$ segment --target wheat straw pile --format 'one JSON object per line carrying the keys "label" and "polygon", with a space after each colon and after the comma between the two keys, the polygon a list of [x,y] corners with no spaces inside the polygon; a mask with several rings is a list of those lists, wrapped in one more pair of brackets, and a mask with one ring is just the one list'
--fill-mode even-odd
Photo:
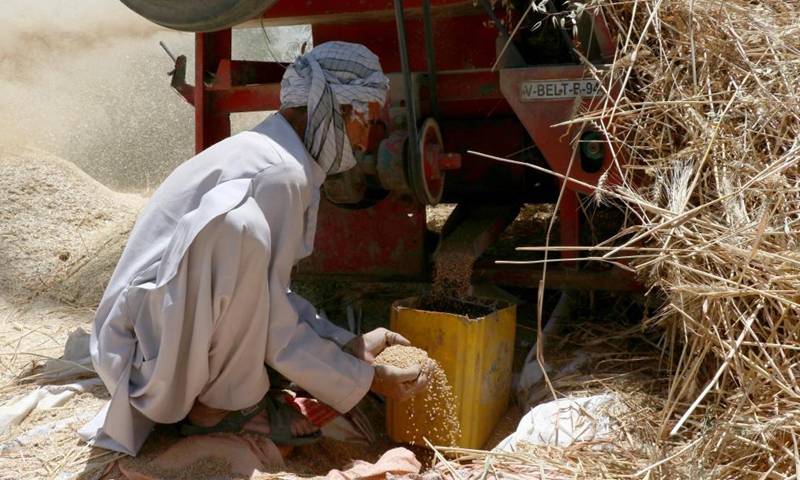
{"label": "wheat straw pile", "polygon": [[[634,168],[616,165],[597,195],[600,200],[619,201],[636,219],[614,245],[639,248],[634,265],[646,285],[662,290],[668,299],[656,321],[664,330],[663,355],[671,367],[670,392],[660,421],[662,441],[680,444],[667,452],[658,471],[668,477],[679,474],[695,478],[785,478],[800,474],[800,270],[800,102],[800,24],[800,1],[645,0],[615,3],[598,1],[618,42],[617,56],[610,71],[598,74],[620,83],[621,93],[599,111],[588,112],[574,123],[599,127],[620,144],[620,152]],[[607,259],[621,258],[625,253],[610,243],[601,246]],[[614,186],[614,174],[624,179]]]}

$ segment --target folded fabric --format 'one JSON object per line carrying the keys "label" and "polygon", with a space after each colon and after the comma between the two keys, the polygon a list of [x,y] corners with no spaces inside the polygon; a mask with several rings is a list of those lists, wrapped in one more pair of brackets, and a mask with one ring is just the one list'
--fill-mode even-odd
{"label": "folded fabric", "polygon": [[44,370],[42,377],[46,379],[52,379],[69,378],[83,376],[95,373],[90,354],[90,334],[79,327],[76,330],[70,333],[66,341],[63,357],[56,359],[50,359],[45,363]]}
{"label": "folded fabric", "polygon": [[42,409],[55,408],[62,406],[79,393],[84,393],[96,385],[101,384],[101,380],[96,377],[64,385],[50,385],[39,388],[23,396],[19,396],[0,408],[0,434],[5,433],[11,426],[18,425],[34,410],[38,408]]}
{"label": "folded fabric", "polygon": [[388,451],[382,455],[380,459],[374,464],[358,460],[346,467],[344,471],[336,470],[330,471],[326,477],[326,480],[381,480],[386,478],[389,474],[396,475],[401,475],[418,474],[421,468],[421,464],[416,458],[412,452],[402,447],[399,447]]}

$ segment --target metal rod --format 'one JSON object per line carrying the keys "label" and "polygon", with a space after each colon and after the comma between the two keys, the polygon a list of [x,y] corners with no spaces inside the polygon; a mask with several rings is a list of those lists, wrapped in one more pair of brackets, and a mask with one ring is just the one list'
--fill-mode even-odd
{"label": "metal rod", "polygon": [[428,72],[430,99],[430,112],[432,117],[439,123],[440,119],[438,101],[438,85],[437,81],[433,37],[431,15],[430,0],[423,0],[422,7],[426,53]]}
{"label": "metal rod", "polygon": [[395,0],[395,14],[398,33],[398,39],[400,54],[401,66],[403,74],[405,91],[405,102],[409,117],[407,122],[409,135],[408,155],[408,161],[413,162],[418,161],[419,157],[417,150],[417,118],[413,96],[413,91],[405,30],[405,21],[402,0]]}
{"label": "metal rod", "polygon": [[164,41],[159,41],[160,46],[162,47],[169,56],[172,59],[173,63],[177,61],[177,58]]}

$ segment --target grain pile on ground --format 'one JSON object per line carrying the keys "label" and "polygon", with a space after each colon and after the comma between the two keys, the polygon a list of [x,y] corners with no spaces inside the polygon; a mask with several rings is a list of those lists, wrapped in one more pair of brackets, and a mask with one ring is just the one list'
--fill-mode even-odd
{"label": "grain pile on ground", "polygon": [[[437,362],[434,361],[435,367],[425,391],[398,405],[407,409],[407,432],[416,435],[420,433],[431,442],[436,445],[454,446],[461,434],[456,409],[457,403],[446,376]],[[387,365],[404,368],[423,364],[429,358],[425,351],[415,347],[395,345],[384,350],[375,360],[375,365]],[[419,418],[419,412],[423,412],[423,418]]]}
{"label": "grain pile on ground", "polygon": [[[102,186],[72,164],[38,149],[25,148],[0,152],[0,259],[0,405],[25,397],[47,383],[67,384],[70,378],[55,382],[42,377],[42,366],[48,359],[61,357],[68,334],[79,328],[88,329],[92,316],[144,199],[140,196],[116,193]],[[72,478],[82,471],[97,472],[118,455],[89,448],[77,442],[76,430],[99,410],[108,396],[105,387],[97,386],[59,408],[34,410],[20,423],[0,433],[0,475],[4,478]]]}
{"label": "grain pile on ground", "polygon": [[665,477],[709,478],[785,477],[799,475],[800,391],[796,358],[799,349],[800,233],[800,101],[800,30],[797,23],[800,3],[775,1],[642,0],[616,3],[599,0],[619,47],[612,69],[597,74],[620,83],[621,93],[604,110],[585,113],[573,126],[593,125],[619,141],[620,151],[637,169],[615,164],[608,178],[622,177],[621,186],[608,181],[598,197],[621,202],[636,219],[614,249],[600,251],[609,261],[623,255],[622,247],[643,246],[634,266],[645,283],[665,293],[667,302],[653,321],[666,331],[661,342],[665,362],[670,366],[671,385],[663,412],[658,413],[664,460],[650,472]]}
{"label": "grain pile on ground", "polygon": [[137,214],[144,203],[144,197],[113,192],[91,178],[73,164],[40,150],[29,148],[10,152],[0,152],[0,164],[4,173],[0,178],[0,254],[4,260],[0,268],[0,288],[13,294],[28,296],[47,292],[70,305],[80,307],[94,307],[99,301],[121,252]]}

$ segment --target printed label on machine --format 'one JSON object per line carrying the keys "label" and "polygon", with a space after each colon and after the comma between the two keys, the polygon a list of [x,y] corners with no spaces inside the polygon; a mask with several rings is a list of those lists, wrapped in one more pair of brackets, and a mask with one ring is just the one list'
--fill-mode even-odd
{"label": "printed label on machine", "polygon": [[520,97],[522,101],[530,101],[546,99],[560,99],[573,98],[578,96],[587,97],[594,97],[600,93],[600,82],[595,79],[582,79],[580,80],[557,80],[535,81],[524,82],[520,84]]}

